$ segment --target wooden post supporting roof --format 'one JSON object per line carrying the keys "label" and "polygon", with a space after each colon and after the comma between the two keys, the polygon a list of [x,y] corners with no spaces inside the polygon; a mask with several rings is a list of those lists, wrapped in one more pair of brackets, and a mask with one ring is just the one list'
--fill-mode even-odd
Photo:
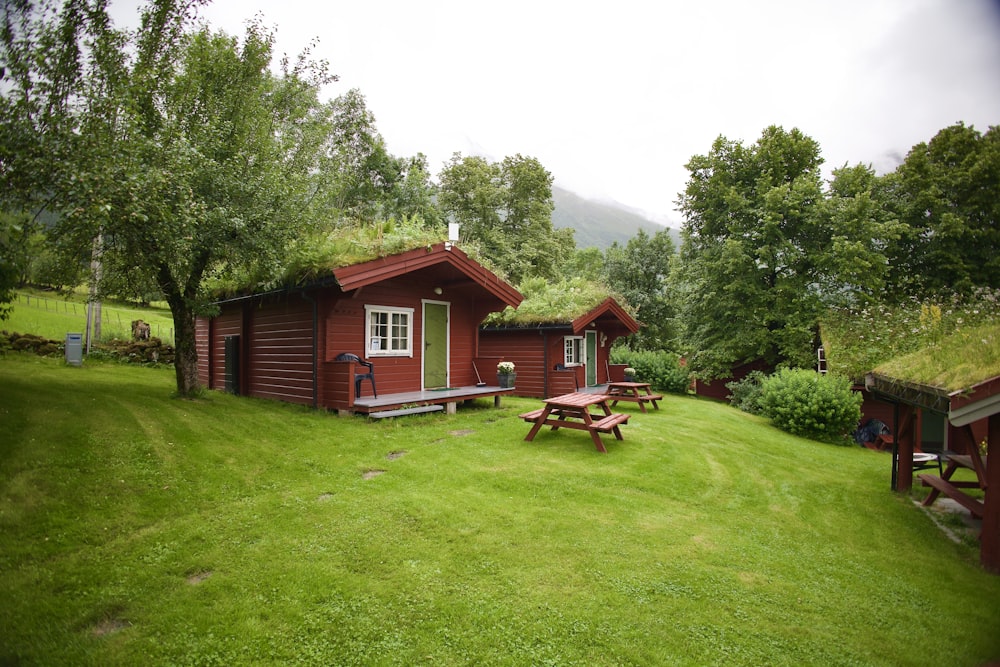
{"label": "wooden post supporting roof", "polygon": [[992,465],[986,465],[986,495],[981,537],[981,563],[984,568],[996,574],[1000,574],[1000,464],[1000,413],[995,413],[989,416],[988,437],[988,455],[987,460],[993,460]]}
{"label": "wooden post supporting roof", "polygon": [[[965,389],[948,393],[937,387],[927,387],[873,373],[866,380],[867,389],[900,407],[895,444],[897,451],[897,490],[905,492],[911,489],[914,447],[919,445],[919,421],[911,415],[927,409],[944,415],[969,452],[968,457],[984,495],[982,503],[982,528],[980,536],[980,558],[983,568],[993,573],[1000,574],[1000,463],[1000,406],[1000,376],[985,380]],[[978,444],[972,425],[983,420],[987,422],[988,455],[984,458],[978,455]],[[928,480],[942,493],[962,495],[959,487],[965,486],[934,477]],[[969,503],[969,496],[958,498]]]}

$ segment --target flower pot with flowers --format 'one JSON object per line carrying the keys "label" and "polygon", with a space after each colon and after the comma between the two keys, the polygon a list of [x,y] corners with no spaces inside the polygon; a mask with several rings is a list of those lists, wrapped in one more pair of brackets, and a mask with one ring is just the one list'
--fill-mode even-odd
{"label": "flower pot with flowers", "polygon": [[624,370],[624,381],[629,382],[635,382],[636,371],[633,367],[626,367]]}
{"label": "flower pot with flowers", "polygon": [[509,361],[500,361],[497,366],[497,373],[498,383],[501,388],[513,388],[516,376],[514,363]]}

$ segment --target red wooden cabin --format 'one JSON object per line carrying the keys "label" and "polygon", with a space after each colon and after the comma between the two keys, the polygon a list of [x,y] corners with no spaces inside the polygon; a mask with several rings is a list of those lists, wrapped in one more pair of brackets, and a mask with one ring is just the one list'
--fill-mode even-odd
{"label": "red wooden cabin", "polygon": [[[614,299],[609,297],[595,307],[567,321],[519,325],[515,323],[501,326],[485,326],[481,328],[479,348],[482,357],[491,357],[514,362],[516,375],[515,393],[520,396],[544,398],[574,391],[578,388],[603,384],[622,377],[613,377],[615,369],[609,362],[610,348],[617,338],[638,332],[640,324]],[[496,373],[495,362],[487,370],[492,376]]]}
{"label": "red wooden cabin", "polygon": [[[199,380],[209,388],[345,411],[376,413],[405,406],[446,405],[452,410],[458,402],[481,396],[497,397],[507,392],[494,384],[478,386],[473,364],[479,355],[477,329],[488,313],[519,305],[522,297],[519,292],[450,243],[439,244],[336,269],[327,278],[310,285],[262,293],[220,302],[218,316],[197,320]],[[343,353],[352,353],[374,365],[374,382],[362,381],[359,396],[353,379],[368,369],[336,358]]]}

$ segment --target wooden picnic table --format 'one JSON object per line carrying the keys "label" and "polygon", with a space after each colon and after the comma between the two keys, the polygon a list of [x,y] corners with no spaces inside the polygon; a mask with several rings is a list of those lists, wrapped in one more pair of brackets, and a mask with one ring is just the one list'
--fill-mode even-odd
{"label": "wooden picnic table", "polygon": [[646,412],[645,403],[651,403],[655,409],[658,409],[657,401],[662,400],[662,395],[652,393],[650,383],[632,382],[621,382],[609,382],[604,393],[613,401],[610,406],[615,407],[619,400],[632,401],[638,403],[640,410],[644,413]]}
{"label": "wooden picnic table", "polygon": [[[619,426],[627,422],[631,415],[612,412],[608,404],[608,396],[604,394],[593,394],[576,392],[550,398],[544,399],[544,408],[519,415],[524,420],[534,424],[525,439],[531,442],[542,426],[549,425],[554,430],[561,428],[568,428],[588,431],[598,451],[606,453],[606,449],[600,436],[601,433],[613,433],[618,440],[623,440]],[[591,414],[591,407],[600,408],[602,414]]]}
{"label": "wooden picnic table", "polygon": [[[948,463],[940,477],[928,474],[922,474],[918,476],[923,485],[931,487],[931,491],[922,504],[929,507],[942,492],[968,510],[975,517],[982,520],[985,506],[983,502],[960,489],[967,488],[975,488],[986,489],[986,475],[988,456],[980,456],[978,450],[974,450],[968,455],[962,455],[950,453],[942,455],[947,458]],[[960,468],[966,468],[975,471],[977,480],[973,481],[952,480],[952,475]]]}

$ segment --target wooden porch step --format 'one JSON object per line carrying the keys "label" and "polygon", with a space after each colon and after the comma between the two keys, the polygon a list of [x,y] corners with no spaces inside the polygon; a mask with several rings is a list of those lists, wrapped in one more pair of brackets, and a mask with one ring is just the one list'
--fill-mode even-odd
{"label": "wooden porch step", "polygon": [[373,419],[379,419],[416,414],[441,411],[444,411],[444,406],[439,404],[428,405],[379,411],[369,413],[367,416]]}

